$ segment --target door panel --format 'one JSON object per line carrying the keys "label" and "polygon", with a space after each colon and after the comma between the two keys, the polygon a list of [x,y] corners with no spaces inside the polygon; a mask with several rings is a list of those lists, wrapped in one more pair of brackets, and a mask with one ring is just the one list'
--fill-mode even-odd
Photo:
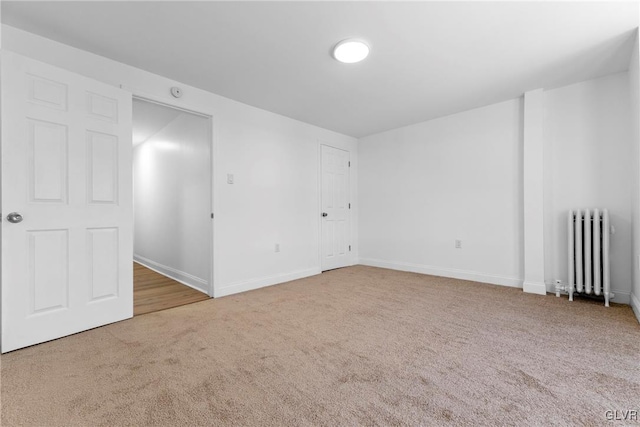
{"label": "door panel", "polygon": [[68,151],[67,136],[67,128],[64,124],[51,123],[27,118],[27,131],[28,157],[30,161],[29,172],[30,202],[42,202],[66,204],[67,199],[68,181],[67,155]]}
{"label": "door panel", "polygon": [[322,271],[346,266],[350,264],[349,248],[350,244],[349,173],[349,152],[324,145],[321,148],[321,164],[322,186],[321,196],[322,218]]}
{"label": "door panel", "polygon": [[87,262],[89,287],[91,292],[90,297],[90,302],[96,301],[106,298],[118,297],[118,261],[119,257],[118,228],[100,228],[98,229],[87,229],[87,250],[88,258]]}
{"label": "door panel", "polygon": [[67,111],[67,103],[68,89],[66,84],[60,82],[47,79],[43,77],[34,75],[27,73],[26,77],[28,89],[27,92],[27,99],[29,102],[60,110]]}
{"label": "door panel", "polygon": [[[131,317],[133,312],[132,259],[131,94],[67,71],[8,52],[2,52],[2,285],[2,353]],[[6,220],[9,212],[19,212],[24,220],[14,223]]]}
{"label": "door panel", "polygon": [[114,123],[118,123],[118,100],[104,96],[91,92],[86,92],[87,108],[87,112],[90,117],[105,120]]}
{"label": "door panel", "polygon": [[87,161],[88,197],[89,203],[98,203],[117,204],[118,182],[118,174],[119,170],[118,159],[118,138],[115,136],[91,131],[87,131]]}
{"label": "door panel", "polygon": [[68,270],[68,260],[69,238],[67,230],[44,230],[40,231],[27,231],[28,241],[28,251],[29,285],[30,291],[29,296],[30,315],[43,313],[50,311],[68,308],[69,277]]}

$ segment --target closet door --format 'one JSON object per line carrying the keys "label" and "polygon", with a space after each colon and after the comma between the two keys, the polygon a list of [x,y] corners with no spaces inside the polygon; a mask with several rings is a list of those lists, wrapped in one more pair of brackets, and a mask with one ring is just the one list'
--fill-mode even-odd
{"label": "closet door", "polygon": [[322,178],[321,199],[322,217],[321,221],[322,247],[322,253],[321,266],[323,271],[346,266],[350,264],[350,215],[349,152],[322,144],[321,149],[321,174]]}

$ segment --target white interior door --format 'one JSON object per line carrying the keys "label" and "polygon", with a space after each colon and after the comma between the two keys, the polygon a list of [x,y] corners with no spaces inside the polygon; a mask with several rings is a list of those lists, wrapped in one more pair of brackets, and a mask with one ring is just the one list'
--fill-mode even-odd
{"label": "white interior door", "polygon": [[131,94],[73,73],[11,53],[3,52],[2,57],[2,260],[2,353],[132,317],[133,311],[132,234]]}
{"label": "white interior door", "polygon": [[350,219],[349,152],[328,146],[321,145],[321,173],[322,179],[321,200],[322,216],[321,223],[322,245],[322,271],[346,266],[350,264],[350,253],[351,248],[350,237]]}

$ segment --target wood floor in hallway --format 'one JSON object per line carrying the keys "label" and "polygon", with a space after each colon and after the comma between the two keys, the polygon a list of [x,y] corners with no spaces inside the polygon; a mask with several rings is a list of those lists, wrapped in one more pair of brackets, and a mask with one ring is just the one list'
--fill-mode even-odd
{"label": "wood floor in hallway", "polygon": [[208,295],[180,283],[156,272],[140,264],[134,262],[134,316],[158,311],[193,303],[209,299]]}

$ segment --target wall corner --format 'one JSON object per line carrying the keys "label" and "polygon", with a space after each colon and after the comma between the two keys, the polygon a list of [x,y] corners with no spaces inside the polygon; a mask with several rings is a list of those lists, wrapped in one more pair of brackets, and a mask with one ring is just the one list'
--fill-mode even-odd
{"label": "wall corner", "polygon": [[524,279],[523,292],[546,295],[545,276],[544,218],[544,138],[543,134],[544,94],[542,88],[524,93],[523,190],[524,236]]}

